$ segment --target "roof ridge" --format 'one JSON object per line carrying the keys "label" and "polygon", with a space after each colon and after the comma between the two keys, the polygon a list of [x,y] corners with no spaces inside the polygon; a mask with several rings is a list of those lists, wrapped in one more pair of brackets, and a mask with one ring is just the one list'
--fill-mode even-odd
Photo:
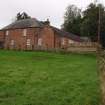
{"label": "roof ridge", "polygon": [[72,39],[76,41],[82,42],[83,41],[79,36],[72,33],[67,32],[58,28],[51,26],[55,32],[59,34],[59,35],[63,37],[67,37]]}
{"label": "roof ridge", "polygon": [[25,27],[29,28],[27,27],[42,27],[43,25],[40,21],[35,18],[29,18],[31,19],[27,19],[17,20],[8,25],[1,29],[1,30],[14,29],[19,28],[17,29],[21,28],[20,29]]}

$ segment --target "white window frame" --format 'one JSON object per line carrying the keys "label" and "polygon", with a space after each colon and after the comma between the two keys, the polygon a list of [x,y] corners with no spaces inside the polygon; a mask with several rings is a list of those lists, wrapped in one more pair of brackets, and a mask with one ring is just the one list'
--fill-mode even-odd
{"label": "white window frame", "polygon": [[27,36],[27,29],[23,29],[23,36]]}
{"label": "white window frame", "polygon": [[38,46],[42,46],[42,38],[39,38],[38,41]]}
{"label": "white window frame", "polygon": [[69,40],[69,44],[73,44],[75,42],[73,40]]}
{"label": "white window frame", "polygon": [[8,36],[9,35],[9,31],[7,30],[6,32],[6,36]]}
{"label": "white window frame", "polygon": [[65,39],[63,37],[61,40],[62,45],[65,45]]}
{"label": "white window frame", "polygon": [[27,39],[26,45],[29,46],[31,45],[31,39]]}
{"label": "white window frame", "polygon": [[15,41],[13,40],[12,39],[10,43],[12,47],[13,46],[15,45]]}

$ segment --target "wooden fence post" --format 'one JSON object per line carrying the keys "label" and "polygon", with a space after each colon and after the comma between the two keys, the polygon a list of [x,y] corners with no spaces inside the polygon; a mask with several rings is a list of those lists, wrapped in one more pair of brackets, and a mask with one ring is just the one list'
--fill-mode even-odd
{"label": "wooden fence post", "polygon": [[100,82],[101,90],[101,105],[105,105],[105,50],[99,49],[98,50],[98,57],[99,71]]}

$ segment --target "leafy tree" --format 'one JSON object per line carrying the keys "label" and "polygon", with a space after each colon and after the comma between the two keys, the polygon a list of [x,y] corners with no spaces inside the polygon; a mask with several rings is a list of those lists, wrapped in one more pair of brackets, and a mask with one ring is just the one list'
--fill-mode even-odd
{"label": "leafy tree", "polygon": [[21,14],[20,13],[21,12],[17,13],[16,20],[21,20]]}
{"label": "leafy tree", "polygon": [[105,14],[104,7],[100,4],[96,6],[95,4],[91,3],[88,7],[83,13],[82,25],[81,26],[81,35],[84,36],[84,35],[88,36],[94,41],[98,40],[97,39],[98,28],[99,16],[99,8],[100,6],[101,18],[101,30],[102,28],[101,33],[103,29],[104,32],[103,28],[105,27],[104,24]]}
{"label": "leafy tree", "polygon": [[72,33],[80,35],[80,30],[81,16],[81,10],[77,8],[77,7],[73,5],[69,5],[67,8],[67,9],[64,16],[64,24],[62,25],[62,29],[63,29],[69,32],[73,32]]}
{"label": "leafy tree", "polygon": [[[105,9],[103,5],[101,4],[96,5],[92,3],[82,12],[77,7],[73,5],[68,6],[68,7],[64,16],[64,20],[63,29],[66,31],[71,32],[75,34],[83,36],[87,36],[91,38],[93,40],[91,41],[96,41],[97,39],[98,28],[99,16],[99,8],[100,6],[101,18],[101,35],[104,33],[105,33]],[[104,37],[102,36],[100,37],[102,37],[101,39]]]}
{"label": "leafy tree", "polygon": [[26,12],[23,12],[22,14],[19,12],[16,17],[16,20],[28,19],[31,18]]}

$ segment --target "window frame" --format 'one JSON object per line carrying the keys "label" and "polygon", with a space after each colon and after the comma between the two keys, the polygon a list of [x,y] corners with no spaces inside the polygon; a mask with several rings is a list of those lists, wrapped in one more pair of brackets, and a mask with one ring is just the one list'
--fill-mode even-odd
{"label": "window frame", "polygon": [[42,38],[38,38],[38,46],[42,46]]}
{"label": "window frame", "polygon": [[61,44],[64,45],[65,45],[65,38],[62,38],[61,40]]}
{"label": "window frame", "polygon": [[27,39],[26,45],[29,46],[31,45],[31,39]]}
{"label": "window frame", "polygon": [[10,45],[13,46],[15,45],[15,40],[11,40]]}
{"label": "window frame", "polygon": [[23,29],[23,35],[24,37],[27,36],[27,29]]}
{"label": "window frame", "polygon": [[6,30],[6,31],[5,35],[8,36],[9,34],[9,30]]}

